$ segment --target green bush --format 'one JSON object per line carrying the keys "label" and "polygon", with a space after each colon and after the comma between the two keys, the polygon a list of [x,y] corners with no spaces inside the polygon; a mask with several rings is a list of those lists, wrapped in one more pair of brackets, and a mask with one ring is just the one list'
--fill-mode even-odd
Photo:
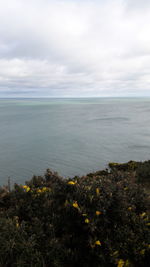
{"label": "green bush", "polygon": [[150,160],[148,161],[142,162],[138,164],[138,167],[136,171],[137,179],[140,183],[150,183]]}
{"label": "green bush", "polygon": [[25,186],[19,185],[15,185],[12,191],[8,192],[7,188],[1,188],[0,197],[0,266],[29,266],[76,267],[74,266],[85,267],[116,266],[120,267],[127,266],[144,267],[149,266],[150,256],[150,240],[149,229],[150,225],[149,216],[149,199],[142,186],[134,182],[132,178],[132,173],[121,172],[117,170],[110,173],[106,172],[98,172],[80,178],[66,179],[59,177],[57,173],[53,173],[48,169],[46,173],[43,177],[38,177],[34,176]]}
{"label": "green bush", "polygon": [[133,172],[135,176],[137,182],[139,183],[146,184],[150,184],[150,160],[142,162],[130,161],[126,163],[112,163],[114,162],[109,163],[109,167],[111,172],[118,170],[118,171],[127,172]]}

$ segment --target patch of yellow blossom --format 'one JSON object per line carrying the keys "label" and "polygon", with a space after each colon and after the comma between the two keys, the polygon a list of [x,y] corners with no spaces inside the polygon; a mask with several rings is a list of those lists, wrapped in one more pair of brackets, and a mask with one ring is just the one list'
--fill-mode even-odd
{"label": "patch of yellow blossom", "polygon": [[19,228],[19,224],[20,223],[16,222],[16,227]]}
{"label": "patch of yellow blossom", "polygon": [[125,265],[125,261],[123,259],[119,259],[117,266],[118,267],[123,267]]}
{"label": "patch of yellow blossom", "polygon": [[144,212],[140,214],[141,219],[142,218],[146,216],[146,212]]}
{"label": "patch of yellow blossom", "polygon": [[47,187],[43,187],[42,190],[42,192],[44,192],[48,191],[48,188]]}
{"label": "patch of yellow blossom", "polygon": [[96,188],[96,195],[98,196],[100,193],[100,189],[98,188]]}
{"label": "patch of yellow blossom", "polygon": [[89,224],[88,223],[90,222],[88,218],[86,218],[85,221],[85,223]]}
{"label": "patch of yellow blossom", "polygon": [[76,200],[75,202],[72,203],[74,204],[72,204],[74,208],[79,209],[79,206]]}
{"label": "patch of yellow blossom", "polygon": [[75,185],[77,183],[73,181],[69,181],[68,184],[71,185]]}
{"label": "patch of yellow blossom", "polygon": [[37,193],[41,193],[50,192],[51,190],[51,189],[47,187],[43,187],[41,188],[37,188],[36,191]]}
{"label": "patch of yellow blossom", "polygon": [[47,187],[43,187],[42,190],[42,192],[47,192],[51,191],[51,189]]}
{"label": "patch of yellow blossom", "polygon": [[128,211],[131,211],[132,209],[132,207],[128,207]]}
{"label": "patch of yellow blossom", "polygon": [[95,240],[95,245],[101,246],[102,245],[100,241],[98,239],[96,242]]}
{"label": "patch of yellow blossom", "polygon": [[26,192],[29,192],[30,191],[30,187],[26,185],[25,186],[24,184],[23,189],[25,189]]}
{"label": "patch of yellow blossom", "polygon": [[145,224],[148,226],[150,226],[150,222]]}
{"label": "patch of yellow blossom", "polygon": [[96,211],[96,215],[98,216],[102,214],[102,212],[100,211]]}
{"label": "patch of yellow blossom", "polygon": [[14,216],[14,219],[16,224],[16,228],[20,227],[19,226],[19,220],[18,222],[19,217],[18,216]]}
{"label": "patch of yellow blossom", "polygon": [[37,193],[42,193],[42,190],[41,189],[37,189]]}

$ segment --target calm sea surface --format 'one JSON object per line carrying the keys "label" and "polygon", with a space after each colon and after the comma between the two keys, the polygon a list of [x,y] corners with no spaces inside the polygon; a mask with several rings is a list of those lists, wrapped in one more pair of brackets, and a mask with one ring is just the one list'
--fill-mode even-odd
{"label": "calm sea surface", "polygon": [[107,167],[107,163],[111,161],[122,162],[133,160],[145,160],[150,159],[150,98],[99,98],[97,99],[20,99],[0,100],[0,184],[5,184],[9,176],[13,182],[24,183],[24,181],[30,179],[33,174],[39,175],[43,173],[48,167],[64,176],[68,176],[81,175]]}

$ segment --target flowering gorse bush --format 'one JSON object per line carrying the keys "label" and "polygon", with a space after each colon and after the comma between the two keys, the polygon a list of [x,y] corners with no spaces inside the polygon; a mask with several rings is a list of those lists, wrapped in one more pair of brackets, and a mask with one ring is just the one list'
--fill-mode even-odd
{"label": "flowering gorse bush", "polygon": [[110,172],[106,171],[97,172],[80,178],[76,177],[72,179],[64,179],[48,170],[43,177],[38,177],[34,176],[26,185],[15,185],[12,191],[8,193],[7,188],[1,188],[0,195],[0,266],[44,266],[73,267],[77,266],[86,267],[114,266],[123,267],[127,266],[144,267],[149,266],[150,256],[150,239],[149,230],[150,226],[149,215],[149,199],[142,186],[137,184],[134,180],[132,172],[123,172],[119,170]]}

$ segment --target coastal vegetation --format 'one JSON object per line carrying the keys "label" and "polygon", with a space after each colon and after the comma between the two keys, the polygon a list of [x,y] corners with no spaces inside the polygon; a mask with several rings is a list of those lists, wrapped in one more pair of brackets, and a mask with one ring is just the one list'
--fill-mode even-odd
{"label": "coastal vegetation", "polygon": [[9,186],[2,186],[0,192],[0,266],[16,266],[77,267],[101,267],[105,266],[130,267],[145,267],[149,266],[150,258],[150,214],[149,206],[150,202],[149,192],[150,178],[150,161],[142,162],[137,162],[132,161],[123,164],[115,163],[109,163],[109,168],[105,170],[90,173],[82,177],[77,177],[64,179],[57,174],[48,169],[43,176],[35,176],[29,181],[22,185],[15,184],[13,189],[10,190]]}

